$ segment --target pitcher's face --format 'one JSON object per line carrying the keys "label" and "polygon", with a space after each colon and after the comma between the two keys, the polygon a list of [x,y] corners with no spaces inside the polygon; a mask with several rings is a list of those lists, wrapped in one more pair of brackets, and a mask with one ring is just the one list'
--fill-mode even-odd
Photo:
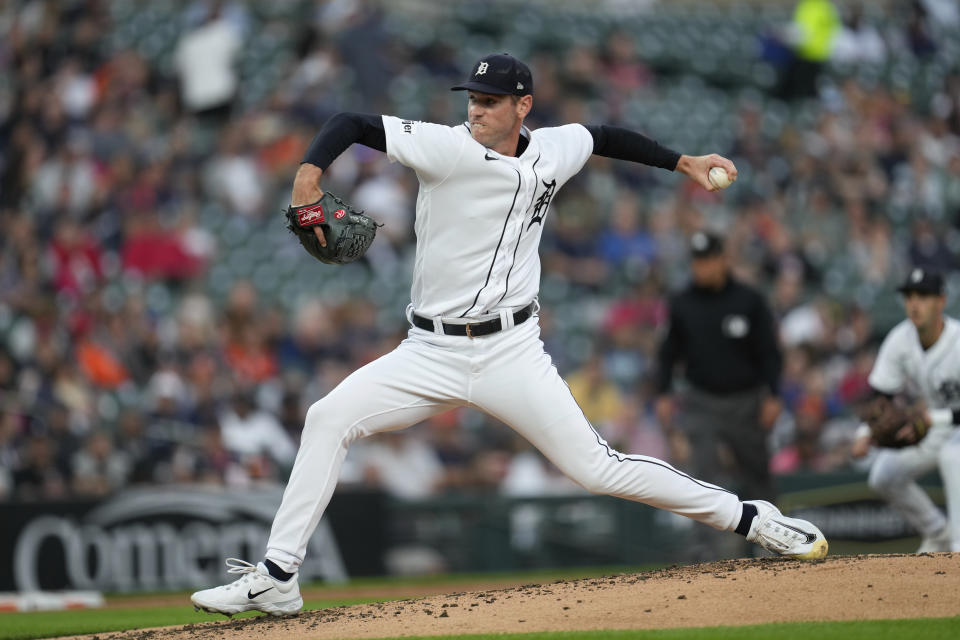
{"label": "pitcher's face", "polygon": [[500,144],[518,136],[524,118],[529,112],[532,102],[532,96],[524,96],[519,99],[515,96],[492,94],[468,91],[468,118],[472,137],[485,147],[496,150]]}

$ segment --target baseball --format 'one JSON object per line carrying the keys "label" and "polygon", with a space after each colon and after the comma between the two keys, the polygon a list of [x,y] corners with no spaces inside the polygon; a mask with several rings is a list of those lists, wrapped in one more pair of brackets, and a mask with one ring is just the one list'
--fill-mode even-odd
{"label": "baseball", "polygon": [[726,170],[718,166],[714,166],[709,170],[708,177],[709,182],[717,189],[726,189],[732,182]]}

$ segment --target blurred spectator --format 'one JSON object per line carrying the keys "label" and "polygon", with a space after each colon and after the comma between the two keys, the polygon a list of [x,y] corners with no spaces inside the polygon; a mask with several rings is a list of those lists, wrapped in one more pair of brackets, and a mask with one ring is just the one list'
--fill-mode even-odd
{"label": "blurred spectator", "polygon": [[50,403],[40,415],[32,416],[36,422],[33,430],[52,439],[56,444],[56,449],[54,455],[56,466],[61,469],[70,469],[72,455],[81,449],[84,441],[83,429],[79,427],[76,420],[72,420],[71,414],[67,407],[55,401]]}
{"label": "blurred spectator", "polygon": [[277,464],[287,468],[292,465],[297,450],[290,437],[273,415],[256,407],[253,401],[251,389],[241,387],[233,393],[230,404],[222,412],[219,419],[220,431],[224,447],[241,461],[255,477],[266,477],[275,476],[269,469],[270,464]]}
{"label": "blurred spectator", "polygon": [[581,368],[567,375],[566,381],[569,388],[588,421],[601,432],[620,415],[623,403],[620,392],[615,384],[607,377],[602,357],[598,354],[593,354]]}
{"label": "blurred spectator", "polygon": [[843,11],[843,22],[834,39],[831,57],[835,61],[848,64],[866,62],[864,63],[879,64],[885,62],[887,55],[886,45],[879,31],[864,14],[864,3],[856,2],[846,6]]}
{"label": "blurred spectator", "polygon": [[423,499],[435,494],[443,487],[445,479],[444,468],[435,451],[420,437],[419,430],[408,429],[384,434],[362,449],[362,460],[364,479],[367,484],[381,488],[394,497],[405,500]]}
{"label": "blurred spectator", "polygon": [[166,229],[161,225],[159,220],[152,216],[138,216],[127,220],[124,232],[123,263],[125,269],[141,274],[144,278],[166,281],[181,281],[199,275],[203,262],[202,255],[197,255],[187,243],[188,238],[174,229]]}
{"label": "blurred spectator", "polygon": [[50,246],[53,275],[53,284],[57,291],[77,296],[92,290],[103,277],[102,264],[102,253],[93,236],[69,219],[59,220]]}
{"label": "blurred spectator", "polygon": [[88,380],[98,387],[107,388],[117,388],[128,380],[129,375],[125,368],[112,351],[93,340],[85,337],[79,340],[75,348],[80,369]]}
{"label": "blurred spectator", "polygon": [[771,472],[778,474],[784,474],[826,470],[826,465],[823,459],[823,453],[819,444],[823,426],[823,418],[815,404],[811,403],[803,403],[795,415],[795,435],[792,443],[779,450],[770,461]]}
{"label": "blurred spectator", "polygon": [[281,425],[295,444],[299,444],[305,413],[301,393],[297,390],[289,387],[302,385],[299,378],[291,377],[290,386],[283,390],[277,417]]}
{"label": "blurred spectator", "polygon": [[298,373],[308,377],[313,376],[322,358],[346,358],[347,350],[338,343],[338,327],[332,314],[319,300],[310,299],[304,301],[294,312],[291,319],[291,327],[288,333],[282,337],[276,351],[279,366],[285,371]]}
{"label": "blurred spectator", "polygon": [[611,380],[627,395],[639,381],[645,379],[653,368],[653,355],[656,349],[656,333],[667,321],[667,304],[660,291],[661,287],[656,273],[650,273],[645,277],[639,278],[624,296],[612,302],[601,324],[605,338],[602,343],[602,355],[605,367]]}
{"label": "blurred spectator", "polygon": [[207,427],[200,429],[198,448],[194,464],[192,481],[204,484],[224,484],[235,487],[248,485],[250,476],[246,469],[237,461],[238,457],[235,453],[230,451],[225,445],[222,431],[216,428]]}
{"label": "blurred spectator", "polygon": [[[94,165],[90,156],[89,141],[80,134],[74,134],[66,144],[58,147],[56,155],[52,156],[37,169],[31,182],[31,198],[44,219],[55,215],[59,223],[68,215],[76,219],[82,219],[94,203],[97,183]],[[60,108],[51,106],[50,110]]]}
{"label": "blurred spectator", "polygon": [[132,484],[148,483],[154,481],[154,466],[157,461],[150,443],[145,433],[143,414],[139,410],[129,409],[121,410],[116,429],[115,448],[129,463],[128,481]]}
{"label": "blurred spectator", "polygon": [[13,473],[20,465],[19,439],[22,419],[19,414],[15,413],[16,405],[7,398],[0,398],[0,500],[12,499],[15,490]]}
{"label": "blurred spectator", "polygon": [[605,40],[605,50],[603,58],[604,72],[606,83],[617,91],[618,98],[622,99],[639,90],[646,88],[653,83],[654,79],[652,73],[638,57],[633,34],[625,30],[615,29]]}
{"label": "blurred spectator", "polygon": [[[909,0],[903,35],[907,44],[915,56],[922,58],[928,58],[936,52],[937,46],[930,31],[930,25],[931,17],[928,6],[939,7],[944,5],[940,2],[935,1]],[[944,10],[938,10],[939,15],[944,18]]]}
{"label": "blurred spectator", "polygon": [[265,328],[257,314],[258,295],[256,290],[249,281],[238,281],[231,290],[224,314],[224,354],[235,375],[242,380],[252,382],[261,382],[276,374],[277,370],[276,356],[271,351],[266,339]]}
{"label": "blurred spectator", "polygon": [[249,139],[247,130],[239,124],[227,126],[221,137],[217,152],[206,165],[205,181],[210,192],[224,203],[230,213],[236,213],[246,216],[264,216],[265,194],[265,186]]}
{"label": "blurred spectator", "polygon": [[907,254],[911,263],[917,266],[944,273],[948,273],[958,265],[956,254],[947,244],[948,238],[942,228],[938,228],[929,219],[919,218],[913,221],[913,231],[912,238]]}
{"label": "blurred spectator", "polygon": [[784,315],[780,322],[779,338],[784,347],[793,347],[807,345],[820,349],[826,349],[830,338],[828,312],[822,299],[817,299],[808,303],[793,308]]}
{"label": "blurred spectator", "polygon": [[[0,412],[9,405],[13,406],[15,398],[12,393],[16,388],[16,384],[18,376],[17,365],[13,358],[4,347],[0,344]],[[10,392],[11,398],[4,397]]]}
{"label": "blurred spectator", "polygon": [[46,436],[34,435],[27,440],[22,463],[13,473],[14,496],[21,501],[50,500],[67,497],[69,488],[69,472],[56,462],[58,443]]}
{"label": "blurred spectator", "polygon": [[215,2],[202,24],[182,37],[174,55],[181,85],[181,98],[186,108],[202,117],[208,117],[218,123],[228,117],[237,90],[238,78],[234,66],[242,44],[241,36],[234,24],[222,16],[222,2]]}
{"label": "blurred spectator", "polygon": [[600,235],[598,242],[598,254],[612,265],[633,273],[641,272],[653,262],[656,256],[656,243],[641,220],[638,200],[634,193],[628,190],[623,190],[615,201],[609,225]]}
{"label": "blurred spectator", "polygon": [[[553,228],[550,234],[546,229],[542,242],[544,246],[543,267],[545,274],[554,274],[574,284],[592,290],[599,288],[609,274],[608,266],[599,256],[597,245],[598,240],[590,227],[596,222],[591,220],[591,207],[585,193],[578,193],[572,187],[565,195],[564,205],[558,207],[554,215]],[[541,215],[545,215],[550,202],[545,200],[541,208]]]}
{"label": "blurred spectator", "polygon": [[126,484],[130,471],[130,461],[124,453],[115,449],[112,440],[108,434],[101,430],[95,430],[88,435],[84,447],[73,454],[71,463],[72,473],[72,491],[79,495],[102,496],[122,488]]}
{"label": "blurred spectator", "polygon": [[469,490],[473,485],[472,469],[474,450],[466,430],[460,424],[461,410],[452,410],[433,417],[423,425],[429,430],[429,443],[443,467],[444,473],[444,490]]}
{"label": "blurred spectator", "polygon": [[825,63],[831,56],[835,39],[841,24],[837,9],[832,0],[799,0],[795,7],[792,20],[782,36],[792,55],[782,73],[778,94],[787,99],[813,97],[817,95],[817,80]]}
{"label": "blurred spectator", "polygon": [[619,415],[611,426],[607,436],[617,449],[636,451],[644,455],[665,460],[671,457],[670,445],[660,425],[655,412],[655,385],[653,376],[647,376],[641,383],[636,393],[626,396],[623,406]]}

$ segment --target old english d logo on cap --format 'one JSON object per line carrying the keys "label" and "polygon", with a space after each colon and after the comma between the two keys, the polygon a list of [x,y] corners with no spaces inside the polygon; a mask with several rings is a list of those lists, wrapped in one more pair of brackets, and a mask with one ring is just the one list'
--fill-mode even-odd
{"label": "old english d logo on cap", "polygon": [[532,75],[529,68],[521,61],[508,54],[492,54],[480,59],[474,66],[468,80],[462,84],[452,87],[451,90],[468,90],[491,94],[524,96],[533,93],[533,84]]}

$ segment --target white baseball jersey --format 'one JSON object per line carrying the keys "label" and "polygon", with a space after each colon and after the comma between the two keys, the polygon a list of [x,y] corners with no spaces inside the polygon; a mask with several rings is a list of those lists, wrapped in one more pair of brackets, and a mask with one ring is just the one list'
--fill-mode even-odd
{"label": "white baseball jersey", "polygon": [[892,394],[904,391],[923,398],[929,408],[960,408],[960,322],[950,317],[945,317],[944,329],[935,344],[927,350],[922,349],[916,328],[909,319],[902,321],[890,331],[882,344],[869,379],[870,385],[879,391]]}
{"label": "white baseball jersey", "polygon": [[[960,456],[960,430],[948,423],[935,423],[924,438],[917,445],[898,449],[881,449],[872,465],[868,481],[869,485],[891,503],[924,538],[923,549],[935,551],[960,551],[960,465],[955,463]],[[892,329],[882,344],[869,379],[870,385],[879,391],[890,394],[904,391],[923,398],[929,409],[960,409],[960,321],[945,316],[944,329],[934,345],[925,351],[922,347],[915,327],[908,318]],[[947,506],[946,517],[916,481],[919,476],[938,469],[943,482]]]}
{"label": "white baseball jersey", "polygon": [[584,126],[577,124],[521,131],[530,142],[521,157],[502,156],[473,140],[467,123],[455,127],[383,116],[388,158],[416,170],[420,185],[416,206],[415,232],[418,240],[411,292],[412,308],[423,316],[478,317],[502,309],[515,309],[528,305],[537,295],[540,277],[539,244],[548,208],[558,189],[580,170],[593,152],[593,138]]}

